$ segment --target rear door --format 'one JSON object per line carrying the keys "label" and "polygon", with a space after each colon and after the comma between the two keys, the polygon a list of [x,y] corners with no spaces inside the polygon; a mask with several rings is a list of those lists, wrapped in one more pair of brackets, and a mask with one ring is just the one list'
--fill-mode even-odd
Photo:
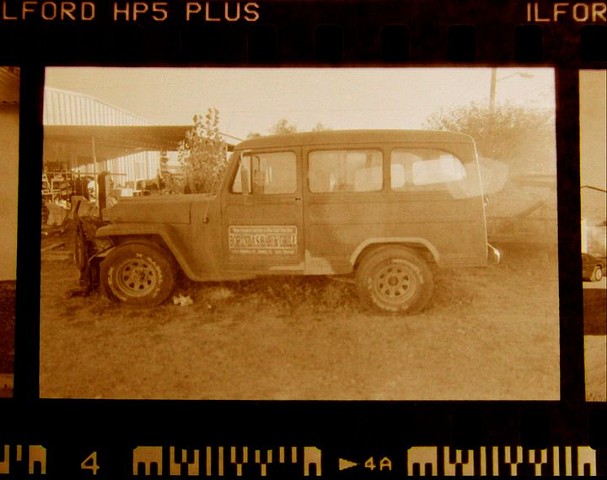
{"label": "rear door", "polygon": [[246,152],[241,155],[239,166],[235,171],[223,195],[222,206],[222,241],[225,265],[228,270],[257,273],[294,273],[303,271],[304,246],[300,152],[298,148],[283,148]]}

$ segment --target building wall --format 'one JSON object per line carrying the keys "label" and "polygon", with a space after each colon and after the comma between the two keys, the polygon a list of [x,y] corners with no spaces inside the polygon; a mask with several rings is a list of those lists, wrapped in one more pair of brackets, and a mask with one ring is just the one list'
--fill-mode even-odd
{"label": "building wall", "polygon": [[83,175],[90,175],[104,171],[114,174],[113,178],[114,184],[124,186],[129,182],[134,182],[138,180],[156,178],[160,169],[160,152],[156,151],[145,151],[109,160],[104,160],[98,161],[94,166],[92,163],[83,165],[76,170]]}
{"label": "building wall", "polygon": [[[580,147],[581,181],[582,185],[589,185],[603,190],[607,189],[607,111],[606,107],[607,95],[607,70],[586,70],[580,72]],[[582,217],[587,218],[590,223],[600,224],[605,221],[607,216],[606,194],[593,189],[583,188],[581,193],[582,209]]]}
{"label": "building wall", "polygon": [[18,186],[19,146],[19,111],[18,104],[0,104],[0,178],[2,182],[0,190],[0,281],[16,280],[17,228]]}

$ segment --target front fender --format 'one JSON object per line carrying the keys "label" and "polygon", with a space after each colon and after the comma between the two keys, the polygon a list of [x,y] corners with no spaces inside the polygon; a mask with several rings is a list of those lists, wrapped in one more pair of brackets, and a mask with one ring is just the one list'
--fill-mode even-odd
{"label": "front fender", "polygon": [[160,225],[141,224],[133,223],[125,223],[123,224],[109,224],[99,228],[96,233],[96,238],[111,238],[115,240],[119,243],[123,243],[131,239],[140,241],[143,240],[159,242],[173,255],[180,267],[188,277],[192,278],[196,277],[196,275],[187,259],[184,248],[179,238],[169,225],[164,224]]}

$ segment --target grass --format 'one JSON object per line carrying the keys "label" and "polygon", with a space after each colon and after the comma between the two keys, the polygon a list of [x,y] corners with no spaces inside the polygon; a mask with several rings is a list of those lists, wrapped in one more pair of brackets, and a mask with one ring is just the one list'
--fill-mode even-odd
{"label": "grass", "polygon": [[537,255],[511,256],[502,266],[483,269],[443,269],[435,274],[435,295],[427,311],[415,316],[385,315],[364,309],[356,296],[356,286],[321,277],[274,277],[238,282],[208,283],[183,283],[175,293],[192,299],[191,305],[181,306],[169,302],[154,309],[124,308],[95,293],[87,297],[66,298],[67,291],[77,287],[78,276],[67,251],[56,250],[42,263],[41,322],[41,396],[122,398],[337,399],[421,399],[554,398],[558,393],[558,298],[556,261]]}

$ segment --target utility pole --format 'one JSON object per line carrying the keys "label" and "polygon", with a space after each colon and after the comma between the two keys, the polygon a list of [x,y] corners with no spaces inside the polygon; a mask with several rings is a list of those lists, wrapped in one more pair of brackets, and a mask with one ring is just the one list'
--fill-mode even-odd
{"label": "utility pole", "polygon": [[498,79],[497,76],[497,68],[492,66],[491,71],[490,83],[489,102],[489,117],[488,134],[489,138],[493,139],[493,134],[495,126],[496,98],[496,90],[498,81],[517,76],[526,79],[530,79],[534,77],[534,75],[523,72],[515,72]]}

